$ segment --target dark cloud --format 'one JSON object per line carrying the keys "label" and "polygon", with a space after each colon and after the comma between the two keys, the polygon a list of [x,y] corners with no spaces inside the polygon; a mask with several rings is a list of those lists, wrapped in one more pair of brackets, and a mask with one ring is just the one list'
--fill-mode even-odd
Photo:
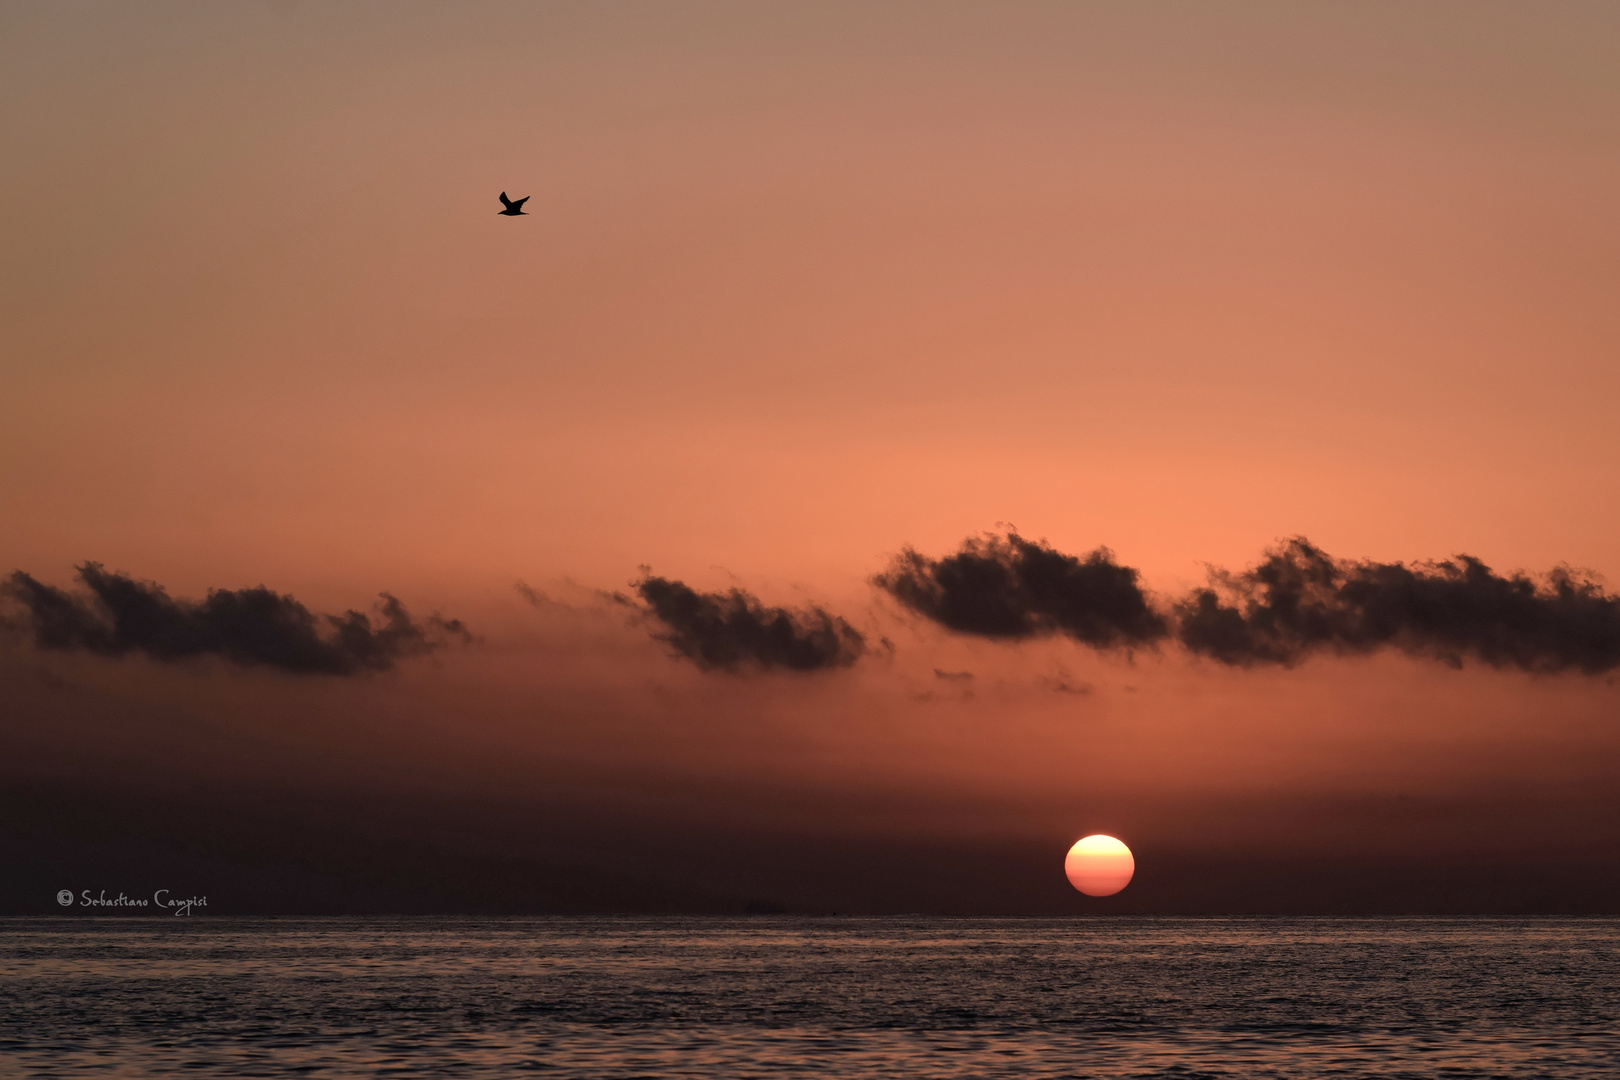
{"label": "dark cloud", "polygon": [[992,638],[1014,640],[1059,633],[1096,648],[1149,645],[1168,635],[1167,621],[1150,606],[1135,569],[1119,565],[1106,547],[1077,558],[1010,532],[967,540],[958,552],[935,561],[907,547],[872,581],[906,607],[954,631]]}
{"label": "dark cloud", "polygon": [[1188,649],[1230,665],[1291,664],[1316,651],[1364,652],[1388,646],[1459,666],[1469,656],[1495,667],[1540,672],[1575,670],[1597,674],[1620,666],[1620,601],[1588,576],[1562,567],[1538,580],[1522,574],[1500,575],[1472,556],[1409,565],[1335,559],[1300,537],[1271,549],[1257,566],[1241,573],[1212,572],[1211,587],[1195,591],[1178,606],[1180,640]]}
{"label": "dark cloud", "polygon": [[352,610],[340,616],[314,614],[294,599],[261,586],[238,590],[211,590],[203,601],[174,600],[159,585],[106,571],[99,563],[87,562],[78,567],[78,576],[89,593],[73,593],[43,583],[21,571],[14,572],[0,589],[21,608],[22,623],[39,649],[80,650],[108,657],[140,652],[165,662],[214,654],[240,664],[260,664],[295,673],[346,675],[390,669],[398,659],[430,652],[449,636],[471,640],[462,622],[434,617],[417,623],[394,596],[382,593],[375,617]]}
{"label": "dark cloud", "polygon": [[866,650],[865,637],[840,617],[814,606],[800,610],[766,606],[744,590],[734,589],[719,593],[699,593],[683,583],[646,574],[633,586],[651,616],[663,623],[668,632],[655,635],[702,668],[736,672],[749,668],[812,671],[851,666]]}

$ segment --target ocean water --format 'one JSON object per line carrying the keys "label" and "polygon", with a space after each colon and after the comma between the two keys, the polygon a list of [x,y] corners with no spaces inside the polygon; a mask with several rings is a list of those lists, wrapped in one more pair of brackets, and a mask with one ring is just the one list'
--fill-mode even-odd
{"label": "ocean water", "polygon": [[0,1075],[37,1077],[1047,1077],[1620,1077],[1620,920],[1077,918],[1064,920],[856,918],[238,919],[158,917],[0,920]]}

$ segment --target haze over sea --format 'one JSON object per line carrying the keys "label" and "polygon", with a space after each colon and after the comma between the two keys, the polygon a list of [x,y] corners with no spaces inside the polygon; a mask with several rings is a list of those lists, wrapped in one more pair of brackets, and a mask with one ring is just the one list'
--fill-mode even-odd
{"label": "haze over sea", "polygon": [[276,1076],[843,1077],[1612,1077],[1620,1074],[1620,920],[1115,918],[1015,919],[746,917],[183,919],[149,917],[5,920],[0,947],[0,1071],[38,1077]]}

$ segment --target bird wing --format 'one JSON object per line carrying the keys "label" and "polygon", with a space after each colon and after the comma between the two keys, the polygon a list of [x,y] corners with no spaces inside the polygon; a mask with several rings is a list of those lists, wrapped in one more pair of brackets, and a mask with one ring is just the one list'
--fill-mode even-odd
{"label": "bird wing", "polygon": [[[507,209],[511,209],[514,205],[505,192],[501,192],[499,197],[500,201]],[[516,205],[521,205],[521,202]]]}
{"label": "bird wing", "polygon": [[513,209],[517,209],[521,210],[523,204],[527,202],[531,197],[524,197],[509,204]]}

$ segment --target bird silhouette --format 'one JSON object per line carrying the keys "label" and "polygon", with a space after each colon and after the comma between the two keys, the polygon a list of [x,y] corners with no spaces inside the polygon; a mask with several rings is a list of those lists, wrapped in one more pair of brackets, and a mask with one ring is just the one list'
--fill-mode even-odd
{"label": "bird silhouette", "polygon": [[503,191],[499,197],[504,209],[497,214],[507,216],[526,216],[521,206],[531,197],[525,197],[514,201],[508,198],[507,194]]}

